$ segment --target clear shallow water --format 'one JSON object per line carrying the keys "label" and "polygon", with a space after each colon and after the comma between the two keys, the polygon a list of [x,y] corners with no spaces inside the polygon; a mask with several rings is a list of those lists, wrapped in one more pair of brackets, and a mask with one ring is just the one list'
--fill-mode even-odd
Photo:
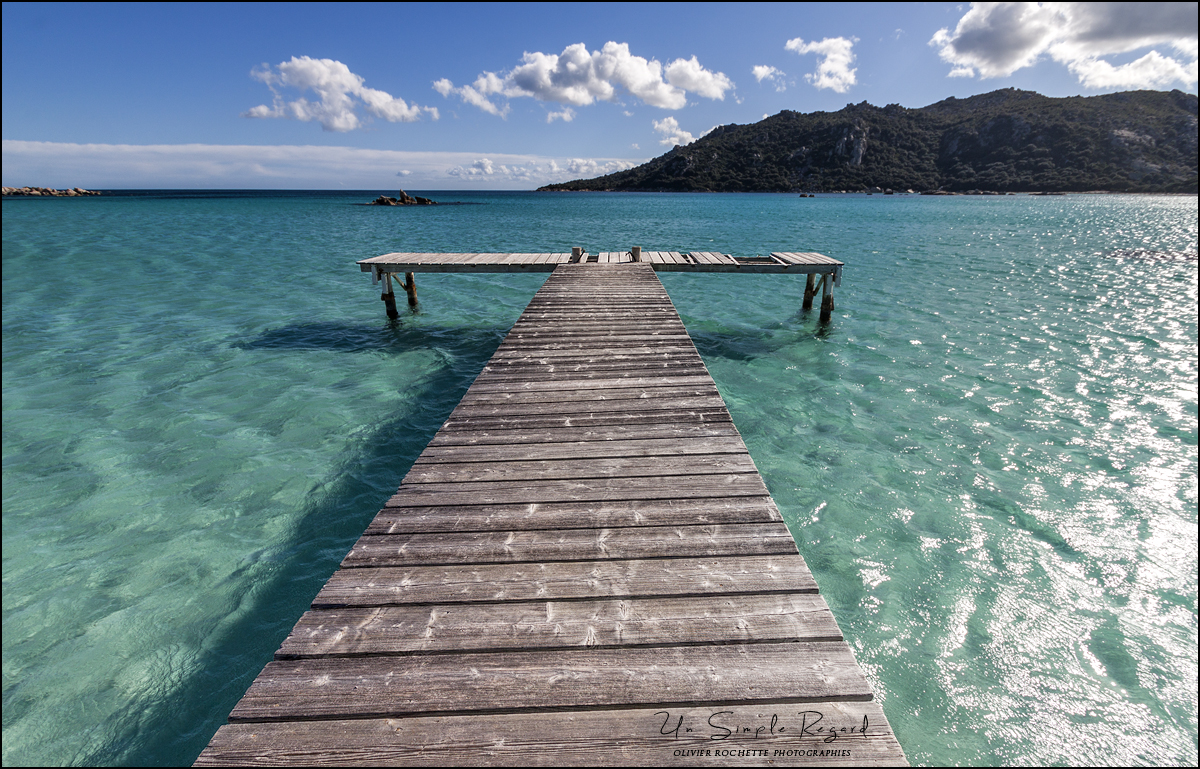
{"label": "clear shallow water", "polygon": [[360,208],[363,194],[249,194],[5,201],[3,215],[3,754],[4,764],[184,764],[194,759],[477,374],[545,276],[446,275],[418,277],[422,311],[389,326],[377,294],[352,261],[387,251],[617,250],[629,247],[757,253],[812,249],[848,262],[830,328],[799,312],[801,278],[661,274],[789,525],[914,764],[1194,764],[1197,760],[1197,202],[1195,197],[1110,196],[943,198],[888,196],[431,194],[482,205],[413,209]]}

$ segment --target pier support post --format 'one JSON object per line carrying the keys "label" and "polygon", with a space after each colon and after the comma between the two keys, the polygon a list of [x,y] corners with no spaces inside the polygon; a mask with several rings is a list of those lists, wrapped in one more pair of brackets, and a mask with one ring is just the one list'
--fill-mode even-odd
{"label": "pier support post", "polygon": [[816,275],[810,272],[806,277],[806,284],[803,297],[802,310],[809,311],[812,309],[813,299],[816,293],[816,288],[815,281]]}
{"label": "pier support post", "polygon": [[822,278],[822,298],[821,309],[819,319],[820,323],[828,323],[834,310],[834,296],[833,275],[826,274]]}
{"label": "pier support post", "polygon": [[415,284],[415,275],[412,271],[405,274],[405,281],[402,285],[406,292],[408,297],[408,302],[410,307],[416,307],[418,302]]}
{"label": "pier support post", "polygon": [[396,305],[392,284],[392,278],[391,273],[384,273],[384,287],[381,299],[385,304],[386,311],[388,318],[394,320],[399,318],[399,314]]}
{"label": "pier support post", "polygon": [[641,246],[632,246],[630,252],[633,262],[641,262]]}
{"label": "pier support post", "polygon": [[572,262],[578,263],[583,261],[583,249],[580,247],[572,247],[571,251],[572,253]]}

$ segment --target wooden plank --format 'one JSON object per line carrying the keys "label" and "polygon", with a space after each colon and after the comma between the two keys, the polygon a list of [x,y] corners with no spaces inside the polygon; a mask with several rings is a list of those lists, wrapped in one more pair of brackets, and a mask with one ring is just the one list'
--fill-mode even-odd
{"label": "wooden plank", "polygon": [[270,662],[231,713],[230,721],[388,717],[438,713],[469,713],[493,710],[575,708],[652,705],[658,708],[732,705],[765,700],[782,703],[869,701],[873,694],[844,641],[649,648],[606,648],[541,651],[294,660]]}
{"label": "wooden plank", "polygon": [[293,762],[301,755],[307,764],[322,766],[694,766],[730,765],[747,766],[907,766],[903,753],[878,702],[825,702],[793,706],[764,702],[751,705],[677,709],[643,708],[483,715],[231,724],[222,727],[196,762],[195,766],[275,766]]}
{"label": "wooden plank", "polygon": [[560,442],[556,443],[545,442],[527,446],[509,444],[494,446],[428,446],[416,461],[417,465],[448,462],[489,462],[496,461],[554,459],[569,457],[574,459],[632,457],[675,457],[699,454],[745,454],[747,450],[743,442],[734,435],[687,440],[658,439]]}
{"label": "wooden plank", "polygon": [[759,595],[711,596],[700,602],[693,597],[671,598],[404,606],[315,610],[304,613],[274,657],[286,659],[472,651],[520,651],[524,650],[741,643],[841,641],[842,633],[820,594],[774,594]]}
{"label": "wooden plank", "polygon": [[524,382],[534,385],[550,385],[558,381],[562,390],[572,389],[566,382],[604,382],[606,387],[611,387],[613,382],[641,381],[658,375],[665,379],[683,376],[698,376],[707,375],[707,370],[701,362],[690,364],[637,364],[626,367],[578,366],[562,366],[557,370],[551,365],[532,367],[521,371],[485,370],[476,380],[482,385],[511,384],[515,387]]}
{"label": "wooden plank", "polygon": [[591,412],[565,415],[531,415],[496,417],[451,416],[442,427],[443,431],[468,430],[474,432],[504,430],[518,430],[523,431],[542,428],[557,428],[610,427],[639,424],[675,424],[679,423],[708,424],[732,421],[729,413],[721,408],[676,410],[653,410],[634,413],[596,410]]}
{"label": "wooden plank", "polygon": [[546,442],[553,443],[591,441],[610,441],[648,439],[689,439],[701,437],[739,436],[731,421],[723,422],[708,422],[653,424],[640,423],[583,427],[560,427],[517,429],[510,428],[450,431],[440,432],[431,440],[430,446],[517,444],[527,445]]}
{"label": "wooden plank", "polygon": [[607,560],[549,563],[515,563],[393,567],[349,569],[337,571],[313,601],[313,608],[360,607],[439,603],[475,603],[505,601],[540,601],[600,598],[701,597],[747,593],[817,593],[817,586],[801,555],[786,555],[696,558]]}
{"label": "wooden plank", "polygon": [[595,458],[569,457],[561,459],[476,461],[461,463],[428,463],[415,465],[402,481],[406,484],[451,483],[472,483],[489,481],[565,480],[608,478],[652,477],[666,479],[673,476],[742,473],[757,473],[748,453],[736,453],[678,456],[619,458]]}
{"label": "wooden plank", "polygon": [[575,529],[386,535],[361,537],[342,561],[342,568],[418,565],[503,563],[588,560],[759,555],[790,555],[798,551],[784,524],[754,524]]}
{"label": "wooden plank", "polygon": [[516,503],[460,505],[439,505],[435,504],[383,508],[367,528],[364,536],[412,533],[495,531],[582,528],[597,528],[781,522],[781,516],[767,497],[709,498],[688,499],[626,500],[528,504]]}
{"label": "wooden plank", "polygon": [[644,350],[640,348],[618,349],[593,348],[577,350],[572,354],[545,355],[539,352],[527,353],[518,352],[498,353],[485,365],[485,370],[500,370],[536,366],[583,366],[657,364],[672,364],[677,362],[692,365],[703,364],[695,349],[679,348],[660,351]]}
{"label": "wooden plank", "polygon": [[459,405],[451,414],[451,418],[487,417],[542,415],[594,414],[610,411],[629,413],[648,411],[682,411],[686,410],[719,408],[724,405],[717,394],[696,396],[665,396],[653,398],[615,399],[589,399],[585,401],[568,402],[538,401],[532,402],[510,401],[503,403],[472,403]]}
{"label": "wooden plank", "polygon": [[668,329],[635,327],[628,329],[609,329],[557,334],[550,330],[525,329],[511,331],[509,337],[502,345],[507,349],[527,349],[566,350],[594,344],[605,344],[613,346],[632,345],[647,345],[661,341],[665,344],[678,345],[686,339],[690,342],[690,338],[683,332],[673,328]]}
{"label": "wooden plank", "polygon": [[[617,401],[634,400],[645,400],[678,397],[698,397],[720,395],[715,386],[690,386],[639,387],[625,388],[595,389],[588,392],[589,399],[596,401],[613,400]],[[562,395],[553,391],[528,391],[515,393],[469,393],[460,401],[460,405],[474,405],[507,403],[520,404],[551,402],[562,402]]]}

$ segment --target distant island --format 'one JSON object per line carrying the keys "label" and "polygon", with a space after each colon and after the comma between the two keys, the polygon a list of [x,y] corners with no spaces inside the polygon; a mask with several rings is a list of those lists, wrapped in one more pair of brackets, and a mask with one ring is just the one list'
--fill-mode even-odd
{"label": "distant island", "polygon": [[91,196],[101,195],[99,191],[92,191],[77,187],[71,189],[61,190],[52,188],[36,187],[24,187],[18,188],[3,186],[2,195],[6,197],[11,196],[49,196],[58,197]]}
{"label": "distant island", "polygon": [[542,186],[539,191],[803,192],[871,191],[966,192],[1069,192],[1092,191],[1197,193],[1197,96],[1179,91],[1132,91],[1089,97],[1050,98],[1031,91],[1005,89],[964,99],[950,98],[916,110],[893,104],[880,108],[863,102],[832,113],[784,111],[753,124],[719,126],[688,146],[680,146],[638,167],[596,178]]}

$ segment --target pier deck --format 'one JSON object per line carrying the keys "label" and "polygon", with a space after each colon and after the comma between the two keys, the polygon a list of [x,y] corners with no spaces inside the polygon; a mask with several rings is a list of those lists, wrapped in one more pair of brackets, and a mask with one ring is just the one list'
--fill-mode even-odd
{"label": "pier deck", "polygon": [[689,252],[642,251],[636,256],[630,252],[601,252],[596,254],[548,253],[391,253],[358,261],[361,271],[375,274],[409,272],[552,272],[559,264],[596,263],[648,263],[657,271],[769,273],[804,274],[836,274],[844,266],[843,262],[818,253],[806,252],[772,252],[769,256],[740,259],[718,252]]}
{"label": "pier deck", "polygon": [[649,263],[559,264],[416,463],[199,758],[196,765],[262,764],[593,765],[793,764],[904,765],[904,754],[788,531],[683,324]]}

